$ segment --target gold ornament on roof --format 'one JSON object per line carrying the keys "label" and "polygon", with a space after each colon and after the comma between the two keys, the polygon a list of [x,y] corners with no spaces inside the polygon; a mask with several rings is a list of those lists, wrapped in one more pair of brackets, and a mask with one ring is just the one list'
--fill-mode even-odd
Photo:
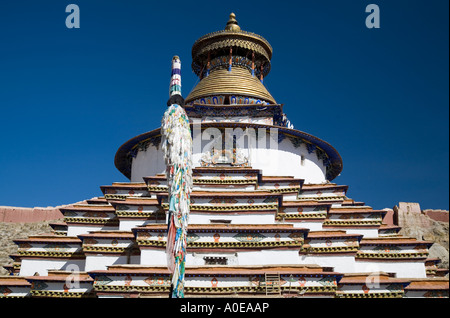
{"label": "gold ornament on roof", "polygon": [[234,13],[231,13],[229,17],[229,19],[226,25],[225,30],[229,31],[238,32],[241,30],[236,19],[234,18],[236,17]]}

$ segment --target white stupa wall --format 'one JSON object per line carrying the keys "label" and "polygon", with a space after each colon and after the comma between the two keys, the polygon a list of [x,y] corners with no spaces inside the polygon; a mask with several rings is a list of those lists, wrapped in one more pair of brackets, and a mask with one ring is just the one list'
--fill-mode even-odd
{"label": "white stupa wall", "polygon": [[355,260],[354,255],[341,255],[343,256],[335,255],[298,255],[298,264],[314,264],[318,265],[322,267],[332,267],[335,272],[350,273],[354,272],[355,264]]}
{"label": "white stupa wall", "polygon": [[364,238],[374,238],[379,237],[378,228],[340,228],[345,231],[346,231],[347,234],[358,234],[363,235]]}
{"label": "white stupa wall", "polygon": [[153,220],[134,219],[124,220],[125,219],[120,220],[119,229],[121,231],[130,231],[134,228],[141,226],[143,226],[149,224],[154,224],[158,223],[167,224],[167,217],[166,215],[166,219],[157,221]]}
{"label": "white stupa wall", "polygon": [[48,276],[48,270],[57,269],[63,270],[84,271],[85,269],[85,259],[75,259],[71,260],[61,259],[39,259],[22,259],[20,271],[19,276],[34,276],[36,272],[40,276]]}
{"label": "white stupa wall", "polygon": [[[92,286],[90,283],[84,282],[80,282],[76,281],[76,283],[70,279],[76,279],[76,273],[74,273],[72,277],[68,277],[69,281],[67,282],[72,282],[73,283],[71,287],[67,289],[72,293],[83,293],[88,292],[92,290]],[[66,282],[58,281],[52,282],[47,281],[45,282],[47,286],[44,291],[49,291],[60,292],[62,288],[63,290],[66,283]]]}
{"label": "white stupa wall", "polygon": [[390,273],[395,273],[397,278],[426,278],[426,270],[424,261],[404,260],[406,261],[393,261],[389,262],[381,261],[355,261],[355,272],[378,272],[380,271]]}
{"label": "white stupa wall", "polygon": [[230,224],[274,224],[274,213],[260,213],[238,214],[234,213],[224,214],[220,214],[220,215],[212,213],[208,214],[201,214],[191,213],[189,217],[189,222],[192,224],[210,224],[217,220],[225,220],[230,221]]}
{"label": "white stupa wall", "polygon": [[[207,253],[207,252],[199,254],[197,253],[188,252],[186,256],[186,266],[205,265],[204,257],[208,256],[213,257],[218,257],[222,256],[227,257],[229,265],[258,265],[265,264],[263,265],[294,264],[298,264],[298,249],[281,250],[271,249],[263,249],[265,250],[243,251],[238,251],[231,255],[227,255],[230,253],[219,252],[219,251]],[[167,260],[165,250],[159,249],[141,249],[141,265],[163,266],[167,266]]]}
{"label": "white stupa wall", "polygon": [[[304,143],[300,145],[296,148],[288,138],[284,138],[281,142],[271,142],[268,136],[265,146],[262,142],[254,144],[245,141],[244,146],[241,150],[242,155],[248,159],[248,164],[252,169],[261,169],[264,176],[289,176],[304,179],[306,183],[320,184],[326,182],[326,168],[323,164],[322,160],[319,160],[315,152],[309,153]],[[136,156],[132,161],[131,174],[131,182],[143,182],[143,177],[164,173],[166,168],[162,150],[160,146],[149,145],[147,149],[139,151]],[[202,156],[207,150],[206,146],[210,140],[209,138],[200,142],[201,136],[198,132],[194,131],[193,164],[194,167],[201,167]]]}
{"label": "white stupa wall", "polygon": [[96,255],[86,255],[85,271],[90,272],[88,271],[103,270],[107,270],[108,266],[119,264],[140,264],[140,256],[131,256],[129,257],[125,255],[118,256],[114,255],[100,254]]}
{"label": "white stupa wall", "polygon": [[131,172],[131,182],[143,182],[143,177],[149,176],[153,176],[157,174],[164,173],[166,169],[163,152],[161,147],[156,147],[150,144],[146,151],[139,151],[136,156],[132,161]]}
{"label": "white stupa wall", "polygon": [[147,249],[141,249],[140,263],[141,265],[162,266],[167,266],[167,256],[165,252],[165,249],[154,249],[151,248]]}
{"label": "white stupa wall", "polygon": [[296,148],[289,139],[286,138],[277,145],[277,148],[253,148],[250,152],[250,160],[252,168],[262,170],[264,176],[292,176],[295,178],[305,179],[305,183],[323,183],[327,180],[325,176],[326,171],[322,161],[318,159],[316,154],[314,153],[309,154],[306,148],[303,144]]}
{"label": "white stupa wall", "polygon": [[[310,221],[306,222],[292,222],[294,228],[305,228],[310,230],[308,231],[322,231],[323,229],[322,225],[323,221]],[[287,223],[291,223],[288,221],[284,222]]]}
{"label": "white stupa wall", "polygon": [[73,226],[75,225],[69,225],[67,228],[67,236],[70,237],[76,237],[79,235],[86,234],[92,231],[111,230],[118,230],[118,228],[116,227],[101,225],[79,225]]}
{"label": "white stupa wall", "polygon": [[261,251],[241,252],[238,253],[238,265],[258,265],[265,264],[263,265],[290,264],[296,264],[298,260],[298,249],[281,250],[271,249],[266,249]]}

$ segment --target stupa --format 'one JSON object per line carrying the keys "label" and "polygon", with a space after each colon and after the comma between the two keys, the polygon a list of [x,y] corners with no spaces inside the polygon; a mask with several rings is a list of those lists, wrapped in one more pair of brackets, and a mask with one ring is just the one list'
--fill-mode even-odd
{"label": "stupa", "polygon": [[[432,243],[398,235],[400,228],[383,224],[384,210],[375,210],[366,204],[347,197],[348,186],[332,182],[343,169],[342,159],[336,149],[325,141],[294,128],[283,111],[283,105],[278,103],[263,84],[271,69],[272,48],[268,41],[259,35],[241,29],[233,13],[223,30],[207,34],[196,41],[192,48],[192,68],[200,81],[185,98],[184,108],[191,122],[193,142],[193,190],[191,195],[185,280],[185,297],[323,297],[360,298],[448,297],[449,281],[429,268],[435,265],[435,259],[428,259],[428,250]],[[119,148],[115,157],[115,165],[130,181],[100,187],[102,195],[62,209],[65,221],[53,224],[54,232],[15,241],[18,247],[9,276],[0,277],[0,295],[10,297],[168,297],[170,274],[167,268],[166,254],[168,198],[166,168],[161,147],[161,129],[157,128],[130,139]]]}

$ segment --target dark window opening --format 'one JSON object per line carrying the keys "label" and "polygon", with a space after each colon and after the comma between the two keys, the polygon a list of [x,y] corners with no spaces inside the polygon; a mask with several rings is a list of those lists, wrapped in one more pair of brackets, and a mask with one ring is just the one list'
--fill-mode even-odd
{"label": "dark window opening", "polygon": [[205,265],[227,265],[227,263],[228,259],[225,257],[204,257],[205,263]]}
{"label": "dark window opening", "polygon": [[223,224],[231,223],[231,220],[219,219],[211,219],[210,222],[213,223],[225,223]]}

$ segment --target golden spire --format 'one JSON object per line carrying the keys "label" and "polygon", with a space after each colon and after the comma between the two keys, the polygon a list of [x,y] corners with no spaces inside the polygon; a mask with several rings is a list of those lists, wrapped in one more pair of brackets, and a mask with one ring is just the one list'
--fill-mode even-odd
{"label": "golden spire", "polygon": [[229,17],[229,19],[226,25],[225,30],[229,31],[238,32],[241,30],[236,19],[234,18],[236,17],[234,13],[231,13]]}

